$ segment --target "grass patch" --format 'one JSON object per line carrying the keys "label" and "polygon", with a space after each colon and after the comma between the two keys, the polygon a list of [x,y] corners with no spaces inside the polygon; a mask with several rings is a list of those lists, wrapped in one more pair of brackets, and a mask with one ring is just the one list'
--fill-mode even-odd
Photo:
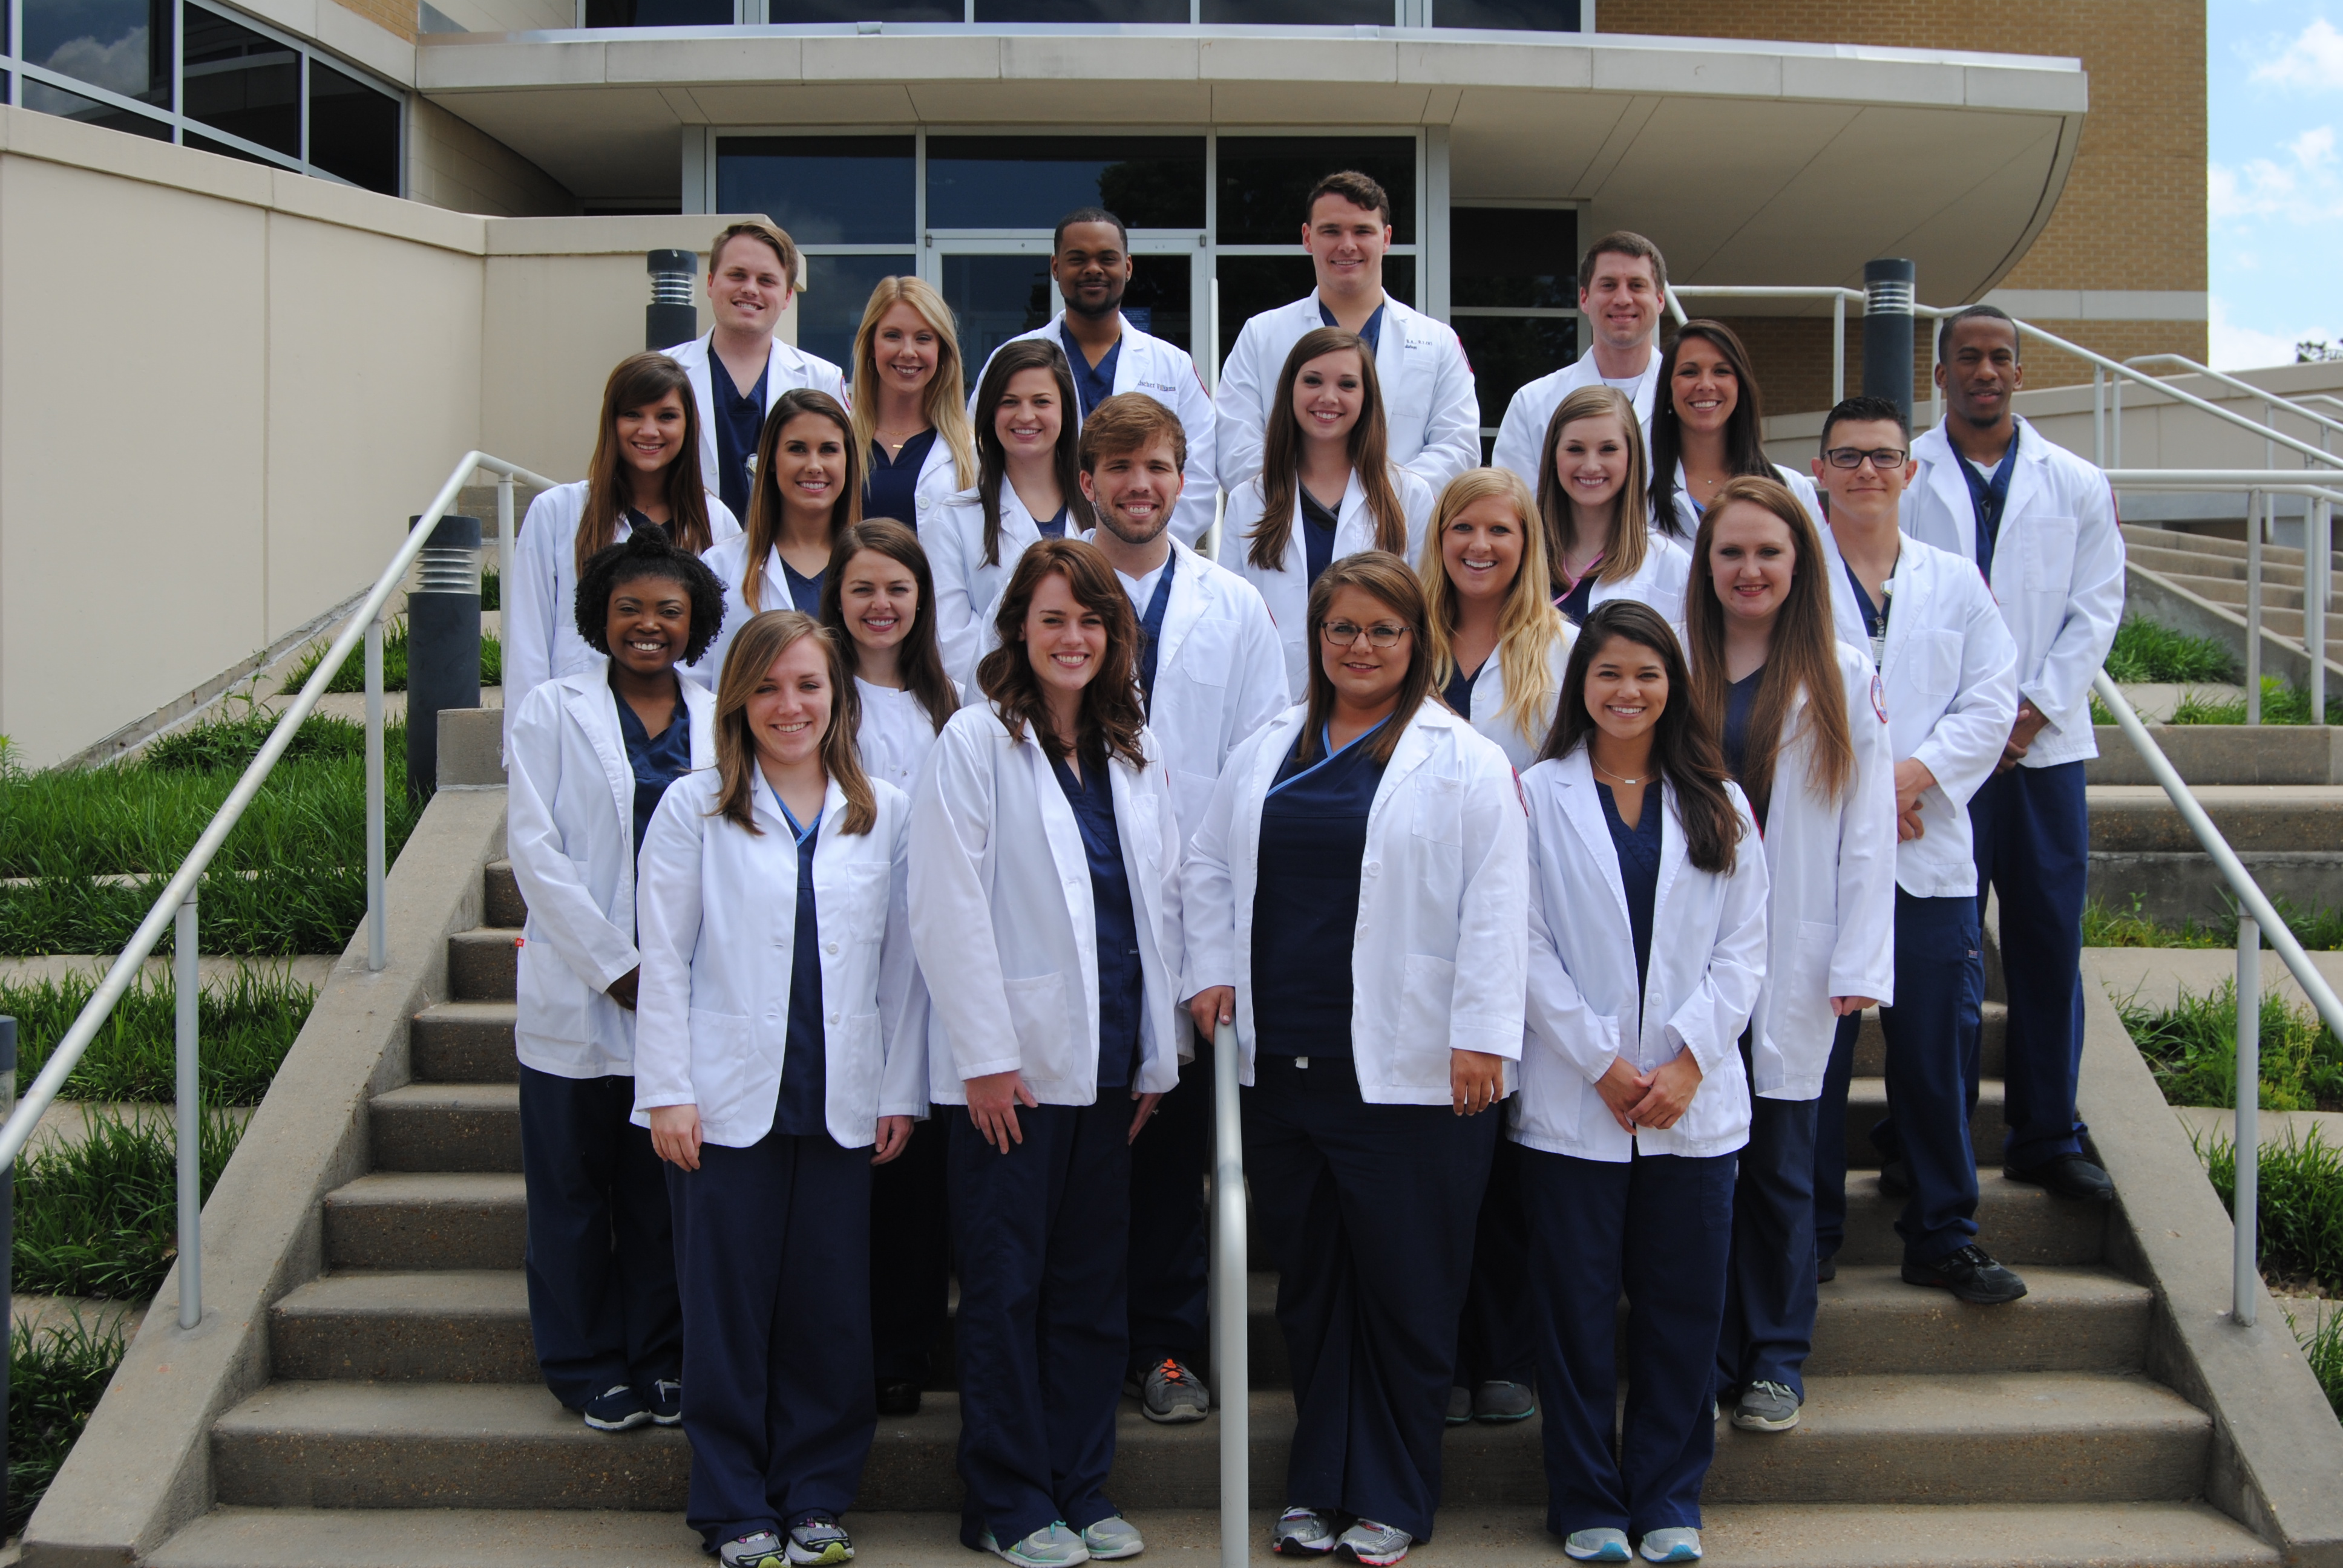
{"label": "grass patch", "polygon": [[[2313,722],[2308,694],[2275,676],[2262,677],[2262,724],[2305,726]],[[2208,699],[2192,691],[2183,695],[2168,722],[2176,725],[2189,724],[2241,725],[2247,723],[2247,705],[2243,696],[2227,699]],[[2328,699],[2325,724],[2343,723],[2343,699]]]}
{"label": "grass patch", "polygon": [[[240,717],[197,723],[155,739],[140,752],[137,763],[151,770],[171,773],[242,773],[275,730],[278,715],[256,710]],[[365,755],[365,726],[361,721],[314,714],[293,733],[278,766],[308,761],[362,761]],[[390,724],[386,723],[386,751],[391,750]],[[404,754],[403,726],[397,752]]]}
{"label": "grass patch", "polygon": [[[2117,910],[2097,900],[2087,900],[2082,920],[2085,947],[2204,949],[2235,949],[2237,931],[2236,908],[2233,900],[2223,918],[2203,924],[2186,919],[2178,928],[2161,924],[2141,912],[2142,900],[2136,895],[2129,912]],[[2323,906],[2303,908],[2282,897],[2270,901],[2298,943],[2309,951],[2343,950],[2343,909]],[[2269,931],[2260,933],[2264,950],[2273,950]]]}
{"label": "grass patch", "polygon": [[2289,1312],[2288,1324],[2294,1330],[2298,1344],[2337,1416],[2343,1419],[2343,1312],[2328,1311],[2311,1333],[2305,1335]]}
{"label": "grass patch", "polygon": [[[407,687],[409,630],[404,618],[393,620],[384,636],[384,690],[403,692]],[[352,651],[325,688],[328,693],[361,693],[365,689],[363,642]],[[329,648],[324,644],[309,649],[290,671],[279,693],[289,697],[302,690]],[[501,686],[501,646],[497,637],[482,633],[479,678],[483,686]],[[495,608],[484,601],[482,608]]]}
{"label": "grass patch", "polygon": [[2216,638],[2180,633],[2135,615],[2122,620],[2103,667],[2117,683],[2227,683],[2235,678],[2235,666],[2227,648]]}
{"label": "grass patch", "polygon": [[36,1328],[29,1322],[16,1324],[10,1336],[7,1415],[7,1508],[3,1530],[10,1536],[20,1534],[106,1390],[127,1349],[126,1326],[117,1320],[96,1331],[76,1317],[70,1322]]}
{"label": "grass patch", "polygon": [[[2117,1005],[2126,1027],[2151,1069],[2169,1104],[2234,1107],[2236,1078],[2236,987],[2227,980],[2217,991],[2202,994],[2183,993],[2172,1010],[2156,1012],[2127,1000]],[[2291,1005],[2280,995],[2266,992],[2260,1000],[2260,1109],[2275,1111],[2343,1110],[2343,1047],[2309,1008]]]}
{"label": "grass patch", "polygon": [[[25,1156],[16,1175],[13,1286],[18,1292],[103,1297],[136,1302],[150,1301],[176,1256],[176,1202],[174,1140],[168,1126],[102,1111],[90,1116],[83,1140],[50,1145]],[[203,1111],[199,1135],[201,1191],[207,1198],[242,1132],[241,1124],[219,1107]]]}
{"label": "grass patch", "polygon": [[[2259,1268],[2274,1289],[2296,1283],[2315,1283],[2326,1295],[2343,1293],[2343,1151],[2326,1144],[2315,1128],[2301,1140],[2262,1143],[2259,1150],[2257,1219]],[[2234,1205],[2236,1151],[2233,1140],[2217,1135],[2197,1143],[2210,1179],[2225,1207]]]}
{"label": "grass patch", "polygon": [[481,608],[483,611],[500,611],[500,572],[491,568],[482,570]]}
{"label": "grass patch", "polygon": [[[207,1105],[258,1105],[314,1005],[317,991],[286,976],[243,972],[229,985],[205,988],[198,999],[200,1088]],[[176,987],[142,980],[124,995],[63,1087],[62,1098],[80,1101],[168,1102],[176,1098]],[[18,1094],[26,1091],[96,987],[95,977],[73,976],[63,981],[0,986],[0,1011],[19,1020]]]}

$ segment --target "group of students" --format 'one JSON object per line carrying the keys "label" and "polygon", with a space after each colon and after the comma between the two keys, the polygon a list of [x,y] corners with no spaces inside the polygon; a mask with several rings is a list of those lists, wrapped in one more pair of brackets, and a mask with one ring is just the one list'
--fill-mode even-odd
{"label": "group of students", "polygon": [[1310,193],[1303,232],[1318,289],[1246,325],[1210,398],[1187,357],[1120,314],[1132,264],[1119,220],[1086,208],[1060,224],[1051,265],[1066,310],[990,356],[967,400],[950,311],[917,278],[882,281],[857,333],[852,379],[771,337],[798,272],[789,237],[763,223],[728,227],[709,256],[710,335],[620,364],[607,385],[589,476],[531,504],[506,596],[509,854],[527,904],[518,1020],[532,1329],[548,1387],[595,1429],[680,1423],[695,1453],[687,1518],[725,1568],[835,1563],[878,1416],[916,1412],[953,1276],[964,1543],[1025,1568],[1134,1556],[1143,1541],[1105,1495],[1121,1396],[1156,1422],[1202,1421],[1212,1042],[1233,1029],[1251,1202],[1272,1259],[1298,1413],[1273,1550],[1387,1566],[1433,1533],[1445,1424],[1543,1415],[1550,1524],[1574,1560],[1691,1562],[1717,1420],[1763,1433],[1797,1423],[1817,1302],[1845,1232],[1845,1107],[1860,1014],[1880,1006],[1891,1114],[1874,1131],[1911,1282],[1991,1305],[2026,1290],[1976,1242],[1980,905],[1997,889],[2009,994],[2006,1175],[2083,1201],[2110,1195],[2075,1114],[2088,686],[2120,610],[2122,552],[2104,478],[2016,418],[2016,329],[1983,306],[1944,326],[1945,424],[1915,440],[1897,404],[1854,397],[1830,412],[1810,479],[1765,457],[1754,369],[1728,326],[1698,320],[1658,344],[1665,264],[1640,236],[1605,236],[1579,267],[1589,354],[1519,392],[1482,467],[1471,374],[1453,333],[1380,292],[1390,204],[1371,179],[1336,173]]}

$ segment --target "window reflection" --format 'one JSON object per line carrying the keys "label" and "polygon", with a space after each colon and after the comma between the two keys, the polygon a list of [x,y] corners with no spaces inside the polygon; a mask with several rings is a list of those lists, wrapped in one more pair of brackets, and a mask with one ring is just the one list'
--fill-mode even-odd
{"label": "window reflection", "polygon": [[1576,216],[1574,210],[1454,207],[1450,214],[1453,304],[1459,306],[1571,308],[1575,307]]}
{"label": "window reflection", "polygon": [[126,109],[120,108],[28,78],[23,82],[22,106],[91,125],[168,142],[172,134],[169,126]]}
{"label": "window reflection", "polygon": [[1581,30],[1581,0],[1434,0],[1431,24],[1435,27],[1573,32]]}
{"label": "window reflection", "polygon": [[[171,0],[23,0],[22,50],[27,60],[119,95],[166,109],[170,106],[173,34]],[[25,106],[34,106],[29,83]]]}
{"label": "window reflection", "polygon": [[973,373],[1001,343],[1047,323],[1058,306],[1045,256],[947,255],[942,259],[942,294],[954,311],[962,357]]}
{"label": "window reflection", "polygon": [[289,46],[196,5],[185,9],[186,26],[183,107],[187,116],[256,144],[297,157],[300,155],[300,59]]}
{"label": "window reflection", "polygon": [[966,11],[960,0],[769,0],[769,21],[773,24],[874,21],[908,22],[961,22]]}
{"label": "window reflection", "polygon": [[737,20],[733,0],[587,0],[586,25],[590,27],[640,27],[682,25],[731,25]]}
{"label": "window reflection", "polygon": [[1205,205],[1204,144],[1202,137],[1093,136],[1079,138],[1003,136],[930,136],[928,143],[928,223],[931,228],[1051,228],[1065,213],[1084,206],[1105,206],[1133,228],[1202,228]]}
{"label": "window reflection", "polygon": [[801,245],[907,243],[914,236],[914,137],[900,136],[724,137],[718,140],[716,206],[719,213],[765,213]]}
{"label": "window reflection", "polygon": [[1186,24],[1190,19],[1188,0],[976,0],[975,20],[979,22],[1054,24],[1107,23]]}
{"label": "window reflection", "polygon": [[1393,243],[1407,244],[1416,240],[1415,145],[1413,137],[1322,136],[1273,137],[1222,136],[1218,144],[1218,239],[1221,244],[1298,244],[1307,217],[1304,204],[1310,188],[1329,173],[1349,168],[1366,173],[1383,185],[1393,205]]}
{"label": "window reflection", "polygon": [[316,166],[367,189],[391,195],[398,193],[399,146],[399,106],[395,99],[314,58],[309,63],[309,161]]}
{"label": "window reflection", "polygon": [[1204,24],[1247,24],[1306,25],[1396,25],[1397,8],[1393,0],[1202,0],[1201,19]]}

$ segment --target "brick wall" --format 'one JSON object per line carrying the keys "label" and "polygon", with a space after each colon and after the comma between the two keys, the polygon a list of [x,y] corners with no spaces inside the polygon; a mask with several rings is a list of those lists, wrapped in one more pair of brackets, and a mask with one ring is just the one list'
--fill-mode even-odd
{"label": "brick wall", "polygon": [[417,35],[419,12],[416,0],[336,0],[346,9],[384,28],[403,39],[412,42]]}

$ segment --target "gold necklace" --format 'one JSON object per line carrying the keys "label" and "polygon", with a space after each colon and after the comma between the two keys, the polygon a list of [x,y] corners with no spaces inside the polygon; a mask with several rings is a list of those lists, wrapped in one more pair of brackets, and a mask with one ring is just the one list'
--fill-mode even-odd
{"label": "gold necklace", "polygon": [[1595,771],[1607,775],[1619,784],[1631,787],[1639,787],[1646,783],[1650,776],[1640,778],[1631,778],[1618,774],[1605,768],[1598,762],[1593,762],[1590,753],[1590,762]]}

